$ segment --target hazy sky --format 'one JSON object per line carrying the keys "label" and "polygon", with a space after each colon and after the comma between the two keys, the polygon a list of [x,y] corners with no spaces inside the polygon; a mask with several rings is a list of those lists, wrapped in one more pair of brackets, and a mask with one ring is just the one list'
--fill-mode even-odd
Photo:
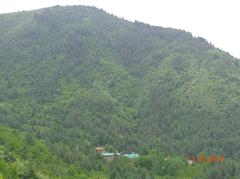
{"label": "hazy sky", "polygon": [[190,31],[195,36],[200,36],[205,38],[216,46],[228,52],[234,56],[240,58],[240,0],[2,0],[0,3],[0,13],[12,12],[17,11],[34,9],[56,5],[73,5],[77,4],[88,5],[92,5],[103,9],[118,16],[132,21],[136,20],[155,25],[166,27],[171,27]]}

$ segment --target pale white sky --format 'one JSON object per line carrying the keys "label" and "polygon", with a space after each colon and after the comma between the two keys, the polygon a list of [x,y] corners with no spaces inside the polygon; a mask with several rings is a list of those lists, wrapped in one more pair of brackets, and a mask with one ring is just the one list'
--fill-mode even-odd
{"label": "pale white sky", "polygon": [[56,5],[92,5],[103,9],[110,13],[132,21],[136,20],[155,25],[165,27],[169,27],[181,29],[191,32],[194,36],[200,36],[206,39],[217,47],[227,51],[234,56],[240,58],[240,0],[0,0],[0,13],[12,12],[16,11],[36,9]]}

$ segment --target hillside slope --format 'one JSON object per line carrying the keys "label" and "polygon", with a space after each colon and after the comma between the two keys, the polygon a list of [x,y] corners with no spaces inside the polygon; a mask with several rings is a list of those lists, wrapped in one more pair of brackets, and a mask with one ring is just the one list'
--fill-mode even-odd
{"label": "hillside slope", "polygon": [[235,158],[240,156],[239,149],[240,145],[239,136],[240,118],[240,62],[228,54],[216,48],[203,39],[193,37],[190,33],[178,30],[152,26],[138,22],[132,23],[108,14],[95,8],[82,6],[64,7],[59,6],[35,11],[0,15],[0,124],[12,128],[30,133],[43,140],[52,152],[68,164],[77,164],[82,170],[94,170],[99,167],[93,159],[95,146],[103,145],[110,150],[115,150],[124,152],[137,151],[142,154],[148,154],[152,151],[185,156],[194,155],[201,153],[223,155],[228,158]]}
{"label": "hillside slope", "polygon": [[0,133],[0,176],[3,175],[5,179],[29,178],[33,179],[36,178],[45,178],[43,179],[52,178],[57,178],[62,177],[67,178],[70,167],[68,166],[62,161],[53,154],[43,142],[38,140],[34,137],[28,134],[14,130],[9,129],[4,127],[0,127],[1,132]]}

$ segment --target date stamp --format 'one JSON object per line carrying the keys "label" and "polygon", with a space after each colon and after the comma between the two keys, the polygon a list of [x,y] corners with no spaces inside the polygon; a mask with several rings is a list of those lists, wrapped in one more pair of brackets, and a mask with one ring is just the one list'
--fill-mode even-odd
{"label": "date stamp", "polygon": [[188,159],[188,164],[189,162],[192,163],[207,163],[205,162],[212,163],[219,163],[224,162],[225,158],[224,159],[224,155],[216,156],[218,155],[213,155],[207,156],[203,154],[201,154],[197,156],[193,155],[189,156]]}

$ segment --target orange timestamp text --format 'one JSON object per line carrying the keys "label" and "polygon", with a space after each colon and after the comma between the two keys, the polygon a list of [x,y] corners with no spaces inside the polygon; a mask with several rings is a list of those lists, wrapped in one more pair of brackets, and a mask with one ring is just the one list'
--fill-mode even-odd
{"label": "orange timestamp text", "polygon": [[207,162],[210,163],[217,163],[224,162],[225,158],[224,159],[224,155],[219,156],[215,155],[211,155],[207,157],[203,154],[202,154],[198,156],[194,156],[194,155],[188,157],[188,160],[190,160],[194,162],[203,163]]}

